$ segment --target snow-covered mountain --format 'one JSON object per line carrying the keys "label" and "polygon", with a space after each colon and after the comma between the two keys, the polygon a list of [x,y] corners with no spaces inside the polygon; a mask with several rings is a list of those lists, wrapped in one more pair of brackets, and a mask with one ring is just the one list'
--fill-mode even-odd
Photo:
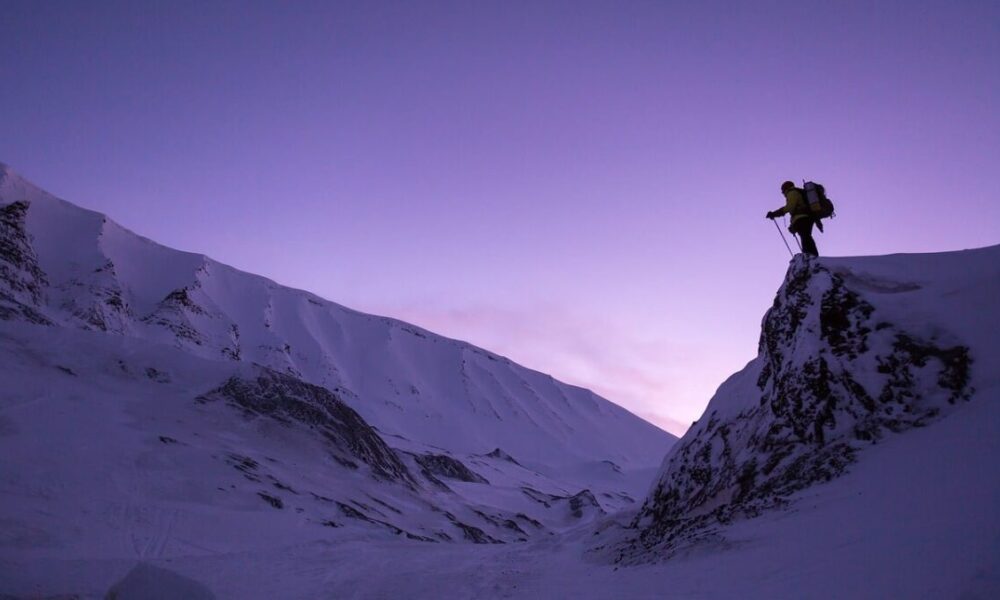
{"label": "snow-covered mountain", "polygon": [[6,317],[112,333],[173,346],[202,357],[255,363],[335,391],[368,421],[386,435],[462,453],[486,453],[500,447],[523,462],[554,466],[609,460],[626,469],[649,466],[651,457],[668,446],[673,438],[590,391],[565,384],[469,344],[448,339],[400,321],[361,313],[322,299],[228,267],[205,256],[168,249],[119,226],[105,216],[59,200],[21,178],[8,167],[0,166],[0,193],[4,250],[0,283],[0,309]]}
{"label": "snow-covered mountain", "polygon": [[129,232],[102,215],[55,198],[3,167],[0,171],[0,515],[0,581],[12,574],[10,560],[126,560],[233,554],[313,541],[401,539],[421,543],[501,544],[548,537],[633,505],[655,471],[656,463],[675,438],[587,390],[562,383],[489,352],[392,319],[364,314],[231,268],[200,255],[172,250]]}
{"label": "snow-covered mountain", "polygon": [[170,250],[125,231],[102,216],[55,199],[3,169],[0,203],[0,596],[101,598],[112,588],[119,598],[146,598],[152,591],[187,598],[688,598],[1000,598],[1000,351],[1000,246],[939,254],[810,259],[796,256],[764,320],[757,358],[721,385],[702,417],[678,443],[600,398],[489,353],[397,321],[365,315],[191,254]]}
{"label": "snow-covered mountain", "polygon": [[[956,434],[938,426],[955,413],[975,412],[998,435],[995,406],[1000,399],[1000,246],[976,250],[937,254],[813,260],[801,255],[795,258],[769,312],[763,318],[758,357],[722,384],[703,415],[666,457],[656,481],[632,525],[635,534],[619,555],[626,562],[660,559],[726,538],[727,525],[785,507],[799,510],[803,495],[867,494],[892,498],[899,504],[922,504],[909,487],[878,489],[895,479],[887,472],[883,482],[872,481],[830,484],[876,454],[875,446],[902,447],[914,428],[927,428],[926,438]],[[964,440],[955,440],[947,452],[950,474],[931,463],[923,466],[948,481],[967,497],[962,506],[940,506],[953,515],[925,514],[911,524],[908,537],[937,536],[935,521],[956,527],[975,525],[955,512],[982,519],[984,510],[996,512],[999,475],[996,456],[969,456]],[[909,472],[914,467],[903,454],[891,468]],[[867,518],[873,527],[879,527],[878,506]],[[979,466],[966,473],[964,460]],[[971,428],[964,435],[982,435]]]}

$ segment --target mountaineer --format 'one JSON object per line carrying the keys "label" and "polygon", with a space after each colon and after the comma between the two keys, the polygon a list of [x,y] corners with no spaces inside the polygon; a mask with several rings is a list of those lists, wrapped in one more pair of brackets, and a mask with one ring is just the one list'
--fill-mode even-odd
{"label": "mountaineer", "polygon": [[781,192],[786,200],[785,206],[767,213],[765,217],[772,220],[785,214],[791,215],[791,223],[788,230],[800,238],[802,253],[818,257],[818,251],[812,235],[813,226],[818,224],[819,230],[823,230],[820,220],[814,217],[806,198],[804,190],[797,188],[793,182],[785,181],[781,186]]}

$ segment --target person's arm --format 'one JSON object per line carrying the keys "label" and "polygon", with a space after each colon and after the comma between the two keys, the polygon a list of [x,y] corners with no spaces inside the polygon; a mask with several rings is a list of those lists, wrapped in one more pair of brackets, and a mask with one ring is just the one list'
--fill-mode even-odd
{"label": "person's arm", "polygon": [[792,214],[794,209],[798,203],[805,201],[801,194],[797,190],[793,190],[787,193],[785,206],[773,211],[767,213],[766,217],[771,219],[779,217],[786,214]]}
{"label": "person's arm", "polygon": [[766,218],[773,219],[781,216],[787,213],[790,213],[792,208],[794,204],[790,198],[786,198],[786,205],[775,210],[771,211],[767,213]]}

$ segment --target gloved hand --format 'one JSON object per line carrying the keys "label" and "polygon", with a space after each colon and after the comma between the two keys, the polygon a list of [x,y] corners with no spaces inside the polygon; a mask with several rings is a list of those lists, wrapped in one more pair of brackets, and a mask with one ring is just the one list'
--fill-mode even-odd
{"label": "gloved hand", "polygon": [[780,216],[775,212],[777,211],[771,211],[767,212],[766,217],[768,219],[774,219],[778,216]]}

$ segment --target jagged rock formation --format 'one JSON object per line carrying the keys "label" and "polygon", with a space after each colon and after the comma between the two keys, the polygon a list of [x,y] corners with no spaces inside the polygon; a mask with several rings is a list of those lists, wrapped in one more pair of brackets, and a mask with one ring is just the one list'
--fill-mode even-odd
{"label": "jagged rock formation", "polygon": [[485,456],[491,458],[503,460],[517,465],[521,464],[516,460],[509,454],[504,451],[499,447],[484,455]]}
{"label": "jagged rock formation", "polygon": [[259,375],[253,381],[234,376],[219,388],[199,397],[200,402],[223,400],[243,410],[249,416],[264,416],[289,424],[300,424],[317,431],[334,446],[338,462],[351,468],[358,468],[356,460],[368,465],[376,477],[413,486],[416,482],[406,467],[371,427],[354,411],[328,390],[261,367]]}
{"label": "jagged rock formation", "polygon": [[0,207],[0,319],[8,320],[19,318],[38,324],[50,324],[49,320],[35,308],[44,301],[44,290],[47,284],[46,276],[39,266],[37,257],[25,228],[25,222],[28,206],[27,202],[19,201]]}
{"label": "jagged rock formation", "polygon": [[449,456],[441,454],[423,454],[414,456],[417,463],[429,474],[465,482],[489,484],[488,480],[471,470],[463,463],[459,460]]}
{"label": "jagged rock formation", "polygon": [[739,516],[751,516],[786,503],[794,492],[841,475],[857,457],[859,451],[890,433],[923,426],[970,397],[972,359],[967,347],[919,337],[878,310],[840,274],[818,261],[799,256],[792,262],[785,281],[763,321],[758,357],[723,385],[704,414],[666,458],[658,481],[632,524],[636,534],[618,558],[628,560],[639,556],[662,555],[713,533],[714,528]]}

